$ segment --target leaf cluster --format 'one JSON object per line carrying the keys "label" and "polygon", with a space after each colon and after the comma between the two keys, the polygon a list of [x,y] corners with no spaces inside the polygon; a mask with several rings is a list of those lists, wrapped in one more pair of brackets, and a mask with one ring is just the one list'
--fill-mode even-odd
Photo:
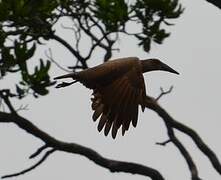
{"label": "leaf cluster", "polygon": [[34,96],[34,97],[38,97],[38,95],[44,95],[48,94],[48,92],[47,87],[48,87],[54,84],[55,83],[50,81],[50,77],[48,73],[50,68],[51,62],[47,60],[45,64],[41,58],[40,61],[40,65],[36,65],[33,73],[30,73],[30,69],[28,65],[28,62],[33,55],[36,49],[36,44],[34,44],[29,48],[25,45],[27,44],[22,44],[15,40],[13,48],[4,48],[3,47],[1,56],[2,55],[0,63],[0,71],[2,78],[7,72],[14,73],[20,72],[21,76],[21,81],[16,86],[17,97],[22,98],[29,94],[31,89]]}
{"label": "leaf cluster", "polygon": [[122,25],[123,27],[128,20],[129,20],[128,13],[128,6],[124,0],[96,0],[94,4],[94,9],[93,11],[94,15],[96,18],[101,20],[101,21],[104,25],[106,29],[104,30],[111,32],[117,32]]}
{"label": "leaf cluster", "polygon": [[[135,37],[138,41],[138,45],[142,47],[146,52],[150,51],[152,42],[160,44],[171,34],[165,30],[166,26],[171,25],[170,20],[178,18],[184,10],[177,0],[136,0],[131,2],[124,0],[0,0],[0,77],[2,78],[9,73],[16,73],[20,74],[21,79],[16,85],[17,92],[20,98],[24,97],[25,95],[29,94],[29,90],[32,90],[32,94],[36,97],[39,95],[46,95],[48,92],[48,87],[53,84],[49,75],[50,63],[47,59],[41,58],[34,66],[34,72],[30,73],[30,63],[38,61],[28,61],[31,59],[36,59],[34,55],[39,44],[43,44],[50,40],[56,40],[64,45],[74,56],[81,65],[75,64],[76,68],[87,68],[87,61],[98,47],[106,52],[104,58],[105,61],[111,58],[114,44],[119,37],[119,34],[124,34]],[[73,47],[56,35],[55,24],[63,17],[68,17],[73,21],[74,36],[76,43]],[[79,46],[82,35],[90,37],[91,41],[90,49],[87,55],[82,55]],[[140,26],[140,32],[132,31],[127,25],[135,22],[134,26]]]}
{"label": "leaf cluster", "polygon": [[173,25],[167,21],[170,19],[174,19],[177,18],[182,14],[183,10],[184,10],[180,4],[178,4],[178,0],[138,0],[132,7],[132,8],[135,12],[136,16],[136,20],[142,24],[143,32],[142,34],[138,34],[134,35],[140,40],[139,45],[142,46],[145,51],[149,51],[151,47],[151,42],[153,41],[159,44],[162,44],[163,40],[168,37],[169,37],[170,33],[166,32],[166,30],[161,26],[164,25]]}
{"label": "leaf cluster", "polygon": [[48,87],[55,83],[50,81],[50,77],[48,73],[50,68],[50,61],[46,60],[40,59],[40,65],[36,64],[34,67],[34,72],[30,74],[30,66],[31,62],[29,60],[33,58],[37,47],[37,44],[41,44],[40,39],[41,38],[48,41],[50,34],[53,34],[52,27],[56,20],[54,10],[58,5],[58,1],[37,0],[39,1],[31,0],[2,0],[0,3],[0,52],[1,56],[0,61],[0,75],[2,79],[8,73],[20,73],[21,80],[16,85],[16,90],[18,98],[22,98],[29,94],[30,94],[30,89],[35,98],[36,96],[48,94]]}

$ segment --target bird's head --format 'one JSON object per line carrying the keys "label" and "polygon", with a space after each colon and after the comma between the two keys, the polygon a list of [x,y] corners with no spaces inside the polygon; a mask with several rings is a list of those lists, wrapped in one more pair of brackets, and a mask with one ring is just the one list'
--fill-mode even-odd
{"label": "bird's head", "polygon": [[172,73],[179,74],[179,73],[170,67],[166,64],[162,62],[158,59],[145,59],[147,60],[142,60],[141,63],[142,65],[142,69],[143,73],[151,71],[161,70],[162,71],[167,71]]}

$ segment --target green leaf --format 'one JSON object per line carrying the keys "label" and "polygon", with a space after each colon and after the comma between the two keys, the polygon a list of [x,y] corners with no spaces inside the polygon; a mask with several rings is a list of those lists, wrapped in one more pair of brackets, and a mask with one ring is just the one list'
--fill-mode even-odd
{"label": "green leaf", "polygon": [[26,58],[27,59],[31,58],[34,54],[36,49],[36,44],[34,43],[32,47],[28,50],[26,52],[26,56],[25,54]]}
{"label": "green leaf", "polygon": [[118,31],[119,28],[125,26],[125,23],[128,19],[128,7],[124,0],[97,0],[95,1],[95,5],[96,9],[92,12],[94,12],[96,17],[100,19],[104,24],[107,30],[112,32],[113,31]]}
{"label": "green leaf", "polygon": [[16,91],[19,98],[20,99],[22,99],[25,95],[25,90],[21,88],[16,84]]}

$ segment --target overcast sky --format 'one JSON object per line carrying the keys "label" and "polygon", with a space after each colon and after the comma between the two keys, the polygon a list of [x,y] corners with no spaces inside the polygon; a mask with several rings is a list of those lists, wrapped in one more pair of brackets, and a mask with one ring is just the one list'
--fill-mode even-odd
{"label": "overcast sky", "polygon": [[[147,84],[147,91],[149,95],[156,97],[160,92],[160,87],[168,88],[172,85],[175,87],[172,93],[164,97],[160,100],[160,104],[177,120],[195,129],[202,138],[214,151],[221,161],[221,148],[220,137],[221,115],[220,106],[221,98],[220,94],[221,90],[221,84],[220,80],[221,74],[221,38],[220,34],[221,30],[221,10],[203,0],[181,0],[182,4],[186,8],[184,13],[179,19],[175,21],[176,25],[169,28],[171,35],[162,45],[153,45],[151,53],[145,54],[142,49],[137,47],[136,42],[132,39],[121,38],[117,45],[120,49],[120,52],[114,54],[113,58],[131,56],[136,56],[142,59],[153,57],[161,58],[160,59],[181,73],[179,76],[162,72],[156,72],[145,74],[145,80]],[[162,120],[153,112],[149,110],[139,114],[139,121],[136,129],[132,128],[128,131],[124,137],[118,136],[115,141],[110,137],[106,137],[97,131],[97,123],[93,122],[91,116],[90,101],[91,91],[79,84],[74,85],[63,89],[57,89],[51,88],[50,95],[35,100],[31,97],[26,98],[22,104],[29,104],[29,110],[21,112],[22,115],[53,136],[59,139],[69,142],[74,142],[92,148],[104,156],[110,158],[140,163],[154,168],[159,170],[167,180],[185,180],[190,179],[190,174],[185,161],[173,144],[169,144],[165,147],[155,145],[156,142],[167,140],[166,130]],[[142,176],[123,173],[111,173],[107,170],[96,165],[84,157],[78,155],[59,152],[55,152],[46,162],[35,170],[22,176],[13,179],[29,180],[46,179],[60,180],[61,179],[91,179],[120,180],[125,179],[130,180],[134,179],[139,180],[148,178]],[[22,130],[11,124],[0,124],[0,140],[1,144],[0,155],[0,175],[10,174],[26,168],[33,164],[37,160],[28,160],[28,156],[33,153],[36,149],[42,145],[41,141],[33,137]],[[196,147],[189,138],[178,132],[179,137],[183,141],[188,148],[199,169],[199,174],[202,179],[208,179],[219,180],[220,177],[208,160]],[[54,44],[53,55],[57,60],[61,60],[65,63],[71,63],[71,56],[60,46]],[[64,73],[56,68],[51,75],[59,75]],[[98,59],[93,59],[91,64],[102,62],[98,54]]]}

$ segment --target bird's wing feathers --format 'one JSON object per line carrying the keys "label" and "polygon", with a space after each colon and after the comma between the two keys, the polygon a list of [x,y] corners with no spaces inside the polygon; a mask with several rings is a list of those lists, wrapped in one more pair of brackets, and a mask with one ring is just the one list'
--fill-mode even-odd
{"label": "bird's wing feathers", "polygon": [[139,59],[135,57],[127,57],[129,58],[118,59],[106,62],[102,64],[76,73],[77,79],[79,81],[88,88],[92,89],[96,88],[97,84],[99,84],[103,86],[105,86],[112,82],[114,80],[120,77],[124,74],[135,64],[140,63]]}
{"label": "bird's wing feathers", "polygon": [[92,98],[92,109],[94,110],[93,119],[94,121],[101,116],[98,126],[98,130],[100,131],[104,128],[105,135],[107,135],[112,127],[112,137],[115,138],[118,130],[122,125],[122,135],[129,129],[130,122],[132,121],[133,126],[136,127],[138,115],[138,105],[141,104],[142,106],[142,99],[145,95],[145,91],[144,80],[141,72],[134,68],[132,68],[123,75],[119,77],[111,83],[105,86],[101,86],[94,89],[94,98]]}

